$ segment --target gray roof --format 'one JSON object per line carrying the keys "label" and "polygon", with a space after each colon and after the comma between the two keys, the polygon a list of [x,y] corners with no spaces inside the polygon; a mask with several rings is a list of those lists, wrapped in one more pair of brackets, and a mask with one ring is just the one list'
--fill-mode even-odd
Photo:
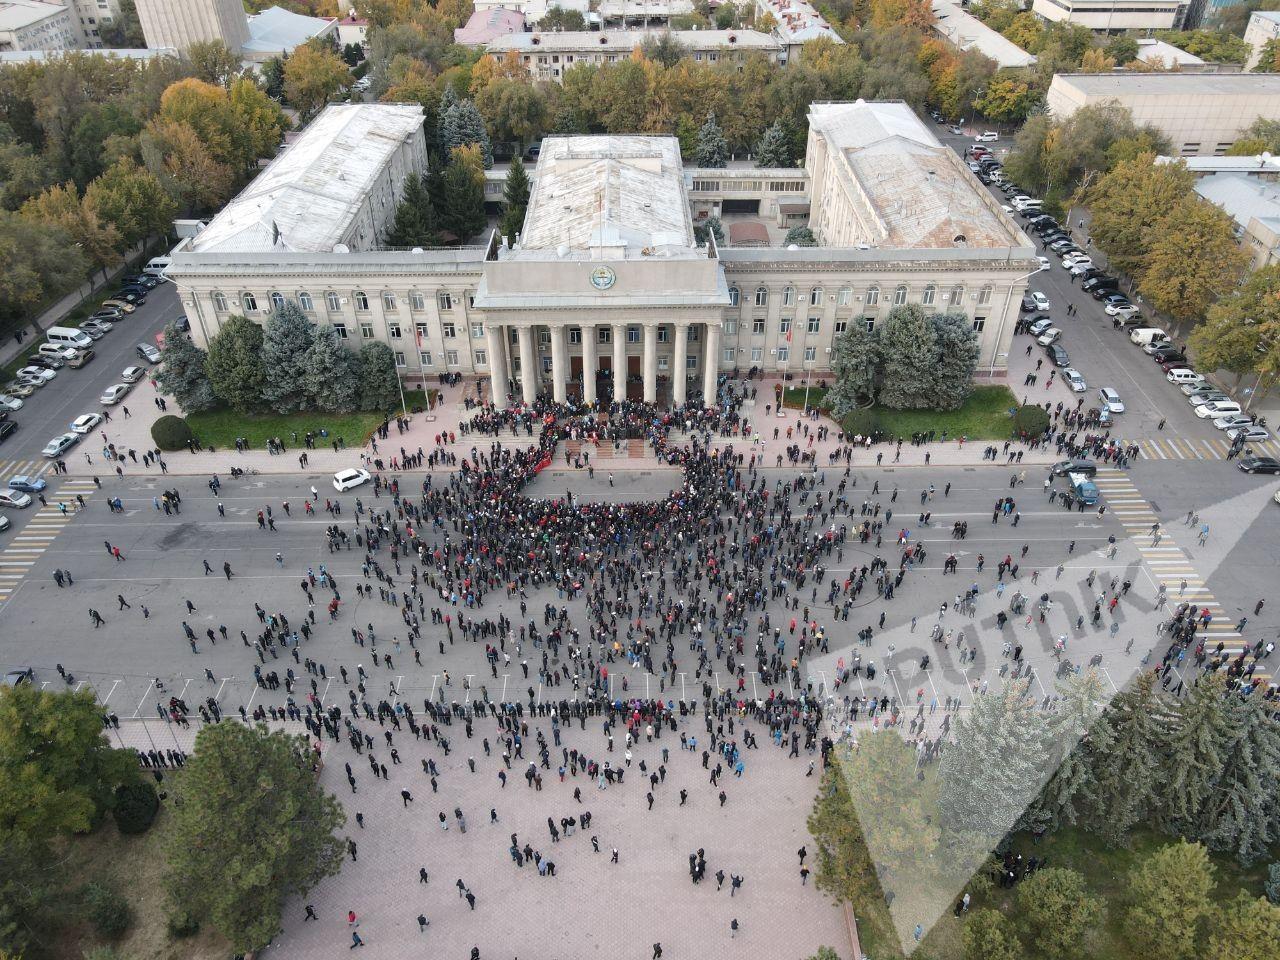
{"label": "gray roof", "polygon": [[38,0],[0,0],[0,31],[17,30],[39,22],[53,16],[67,13],[67,5]]}
{"label": "gray roof", "polygon": [[297,14],[279,7],[271,7],[247,19],[249,39],[243,46],[244,51],[270,54],[291,51],[298,46],[334,27],[336,20],[332,18],[317,18]]}
{"label": "gray roof", "polygon": [[1091,97],[1154,96],[1182,97],[1196,95],[1280,95],[1280,74],[1249,74],[1164,72],[1146,73],[1121,72],[1098,74],[1057,74],[1053,82],[1066,84]]}
{"label": "gray roof", "polygon": [[1016,68],[1029,66],[1037,63],[1037,58],[963,9],[960,5],[949,0],[933,0],[932,7],[936,19],[934,29],[956,47],[963,50],[975,50],[991,59],[1001,68]]}
{"label": "gray roof", "polygon": [[498,54],[511,50],[526,54],[542,51],[569,52],[629,52],[649,39],[656,40],[668,34],[684,46],[692,50],[746,49],[779,50],[782,46],[775,37],[753,30],[672,30],[614,29],[598,31],[558,31],[513,33],[493,38],[487,45],[487,52]]}
{"label": "gray roof", "polygon": [[1194,186],[1197,194],[1221,208],[1243,228],[1247,228],[1250,222],[1256,219],[1274,231],[1280,232],[1280,186],[1254,177],[1235,174],[1220,174],[1199,179]]}

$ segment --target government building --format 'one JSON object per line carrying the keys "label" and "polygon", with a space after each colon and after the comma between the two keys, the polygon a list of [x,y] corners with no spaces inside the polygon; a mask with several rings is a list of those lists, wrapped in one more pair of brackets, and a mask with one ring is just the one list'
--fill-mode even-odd
{"label": "government building", "polygon": [[[663,136],[553,136],[543,140],[522,232],[511,238],[491,232],[483,244],[436,249],[386,249],[382,242],[409,174],[421,172],[427,163],[421,107],[403,104],[331,105],[217,216],[173,251],[169,275],[178,286],[195,341],[202,346],[236,313],[263,323],[274,308],[291,300],[318,323],[331,324],[352,350],[373,339],[389,344],[406,386],[428,385],[449,372],[487,381],[495,397],[608,399],[620,393],[666,405],[697,398],[714,403],[718,377],[733,370],[801,376],[829,371],[834,340],[853,323],[873,328],[896,305],[914,303],[933,311],[964,311],[981,338],[979,377],[1001,381],[1027,278],[1037,270],[1033,245],[951,150],[943,146],[905,103],[814,103],[803,169],[684,169],[676,138]],[[817,246],[784,246],[788,227],[809,225]],[[722,221],[724,238],[696,226],[715,217]]]}

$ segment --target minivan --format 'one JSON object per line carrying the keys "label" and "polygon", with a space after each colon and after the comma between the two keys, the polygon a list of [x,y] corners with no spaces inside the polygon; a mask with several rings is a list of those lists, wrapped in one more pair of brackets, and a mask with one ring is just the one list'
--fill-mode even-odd
{"label": "minivan", "polygon": [[1140,327],[1131,331],[1129,336],[1132,343],[1142,346],[1149,344],[1154,340],[1165,340],[1169,339],[1166,333],[1161,328],[1144,327]]}
{"label": "minivan", "polygon": [[49,328],[46,332],[46,338],[48,343],[64,347],[71,347],[77,349],[84,349],[92,346],[92,340],[88,335],[77,329],[73,328],[55,326]]}
{"label": "minivan", "polygon": [[151,259],[143,269],[143,272],[154,276],[163,277],[165,272],[171,264],[171,257],[163,256]]}
{"label": "minivan", "polygon": [[1194,383],[1203,381],[1204,377],[1200,374],[1188,368],[1176,368],[1171,370],[1166,374],[1166,378],[1171,382],[1179,385],[1189,383]]}

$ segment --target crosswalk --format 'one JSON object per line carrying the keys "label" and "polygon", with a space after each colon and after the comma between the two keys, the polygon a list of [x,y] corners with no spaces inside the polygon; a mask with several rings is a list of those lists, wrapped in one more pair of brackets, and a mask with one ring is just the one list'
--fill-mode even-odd
{"label": "crosswalk", "polygon": [[12,460],[0,459],[0,486],[7,485],[8,479],[14,476],[42,477],[52,469],[53,461],[42,458],[32,458],[24,460]]}
{"label": "crosswalk", "polygon": [[[5,606],[39,559],[49,548],[60,533],[74,519],[77,494],[87,501],[96,492],[96,486],[91,478],[72,478],[63,482],[54,494],[46,493],[47,505],[39,508],[16,533],[9,537],[0,555],[0,610]],[[20,469],[3,475],[5,482],[11,476],[24,474]],[[65,514],[60,504],[68,505]]]}
{"label": "crosswalk", "polygon": [[[1119,441],[1124,444],[1137,443],[1141,459],[1154,460],[1225,460],[1230,446],[1230,441],[1224,437],[1200,439],[1168,436],[1159,438],[1146,438],[1135,441]],[[1280,442],[1270,440],[1265,442],[1248,444],[1247,449],[1256,455],[1280,458]]]}
{"label": "crosswalk", "polygon": [[[1154,526],[1161,523],[1150,504],[1140,493],[1127,473],[1114,469],[1100,469],[1094,481],[1105,498],[1109,510],[1123,526],[1127,535],[1136,547],[1156,582],[1164,586],[1171,604],[1187,601],[1208,610],[1212,618],[1208,626],[1199,632],[1209,652],[1220,642],[1224,642],[1224,653],[1233,658],[1247,646],[1227,612],[1214,596],[1184,550],[1166,534],[1158,544],[1153,541],[1152,532]],[[1254,678],[1268,684],[1273,678],[1264,666],[1254,672]]]}

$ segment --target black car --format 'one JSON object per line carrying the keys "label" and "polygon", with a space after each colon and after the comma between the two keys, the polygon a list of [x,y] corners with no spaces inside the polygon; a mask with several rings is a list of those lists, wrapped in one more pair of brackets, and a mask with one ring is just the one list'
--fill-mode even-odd
{"label": "black car", "polygon": [[156,278],[152,276],[144,274],[126,276],[122,280],[122,286],[127,287],[140,287],[150,290],[159,285],[160,281]]}
{"label": "black car", "polygon": [[140,288],[122,288],[112,295],[114,298],[136,306],[145,303],[147,295],[147,290]]}
{"label": "black car", "polygon": [[1105,277],[1106,275],[1101,269],[1094,267],[1090,267],[1081,275],[1083,283],[1099,277]]}
{"label": "black car", "polygon": [[1069,366],[1070,362],[1069,356],[1066,350],[1058,343],[1049,344],[1045,349],[1046,353],[1053,364],[1060,368]]}
{"label": "black car", "polygon": [[34,684],[36,677],[35,673],[31,667],[19,667],[9,670],[0,681],[0,685],[15,687],[21,684]]}
{"label": "black car", "polygon": [[63,368],[67,362],[63,358],[51,355],[38,354],[29,358],[29,365],[46,368],[52,370],[57,370]]}
{"label": "black car", "polygon": [[1095,278],[1101,282],[1098,287],[1093,288],[1088,291],[1091,297],[1095,300],[1099,301],[1103,300],[1108,296],[1119,291],[1118,281],[1110,280],[1106,278]]}
{"label": "black car", "polygon": [[1020,311],[1024,313],[1028,313],[1033,311],[1037,308],[1035,302],[1028,296],[1022,296],[1020,306]]}
{"label": "black car", "polygon": [[1097,465],[1093,461],[1077,459],[1069,459],[1054,464],[1050,469],[1053,476],[1061,476],[1070,473],[1080,473],[1091,478],[1097,475]]}
{"label": "black car", "polygon": [[17,423],[8,419],[0,422],[0,442],[4,441],[18,429]]}
{"label": "black car", "polygon": [[1173,360],[1186,360],[1185,356],[1179,348],[1170,342],[1158,347],[1150,354],[1155,362],[1158,364]]}
{"label": "black car", "polygon": [[1249,474],[1262,473],[1274,475],[1280,474],[1280,460],[1270,457],[1245,456],[1238,460],[1239,469]]}

